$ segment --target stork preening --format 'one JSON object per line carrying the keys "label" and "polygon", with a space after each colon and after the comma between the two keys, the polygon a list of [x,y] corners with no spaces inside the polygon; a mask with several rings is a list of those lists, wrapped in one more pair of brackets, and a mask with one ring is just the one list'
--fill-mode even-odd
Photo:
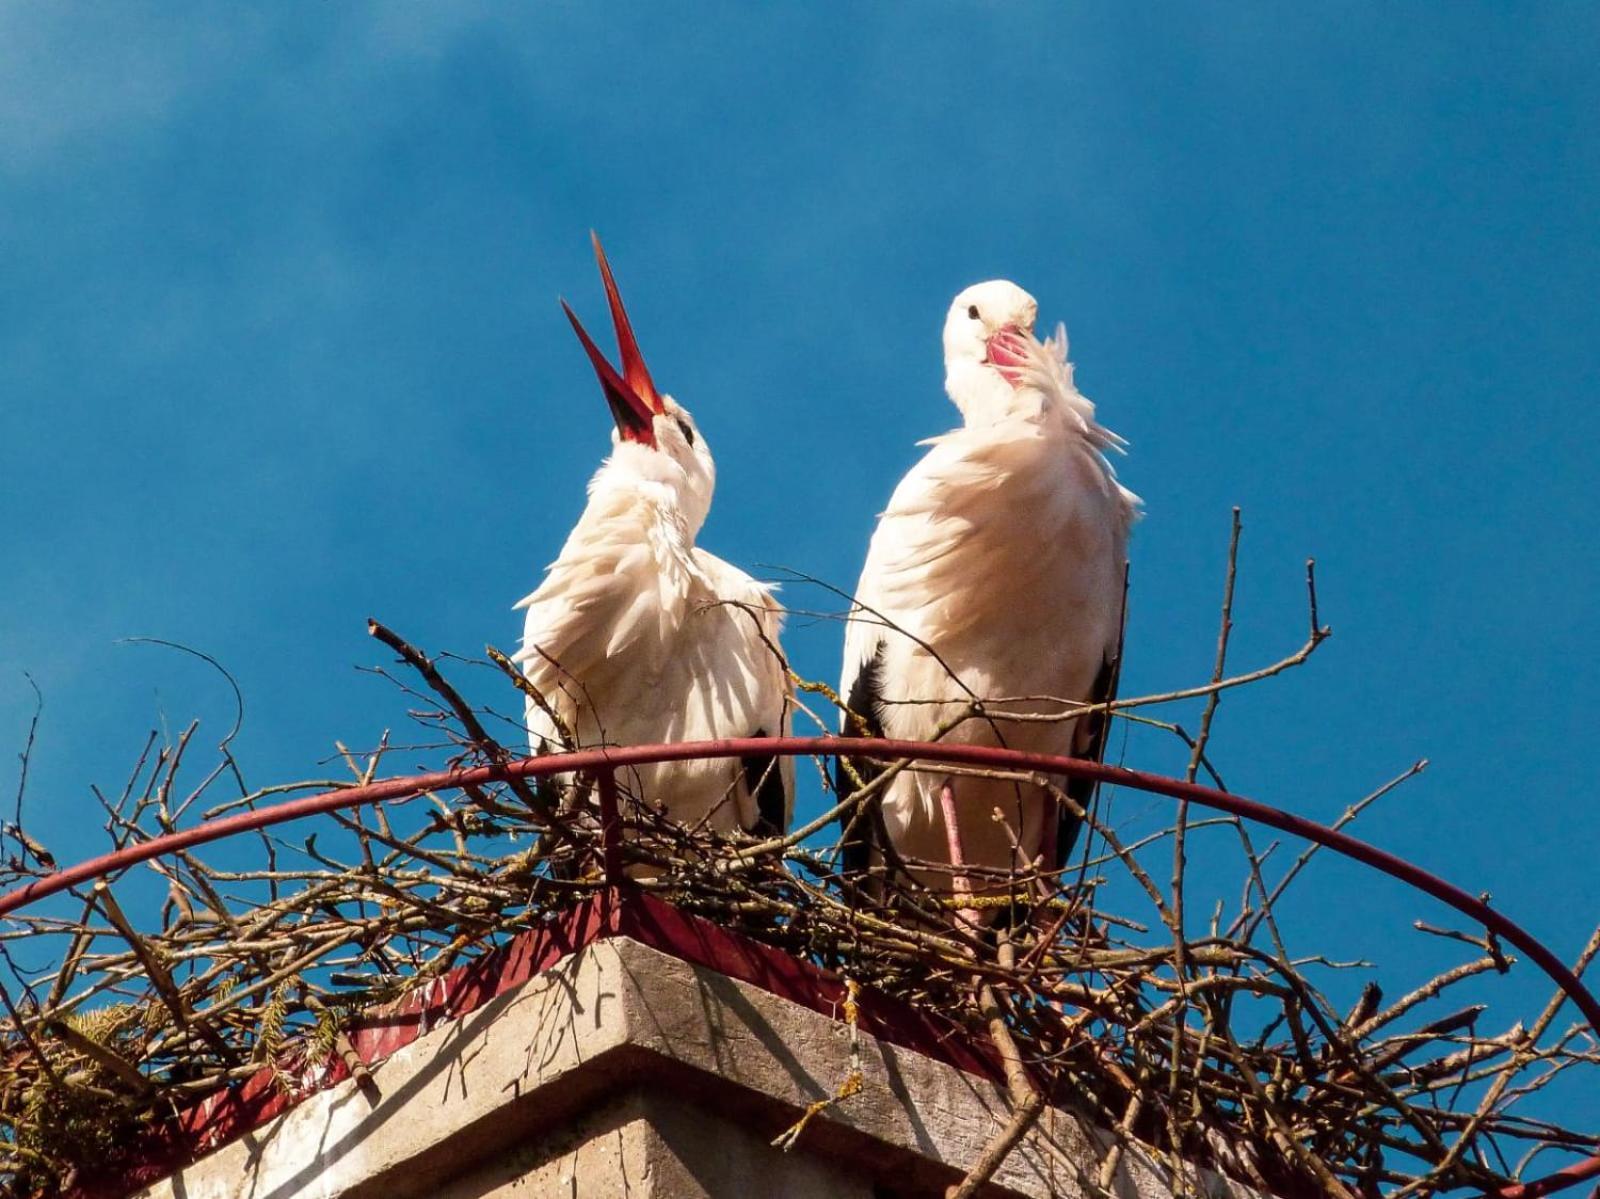
{"label": "stork preening", "polygon": [[[872,735],[930,740],[977,701],[985,713],[956,724],[941,740],[1082,757],[1099,757],[1104,742],[1104,711],[1056,720],[1009,720],[1010,715],[1072,712],[1076,703],[1103,703],[1114,695],[1120,655],[1127,544],[1140,501],[1119,483],[1105,455],[1122,441],[1096,422],[1094,406],[1074,387],[1064,329],[1043,343],[1033,334],[1038,303],[1014,283],[993,280],[961,291],[950,308],[943,332],[947,393],[962,413],[964,426],[924,443],[931,448],[898,484],[873,534],[848,623],[840,695]],[[1077,832],[1077,820],[1041,786],[967,776],[932,767],[903,771],[864,812],[847,814],[843,868],[858,876],[883,861],[882,838],[928,886],[953,890],[952,852],[958,847],[976,891],[997,887],[997,871],[1025,871],[1038,859],[1047,871],[1064,866]],[[1069,795],[1085,805],[1093,788],[1078,781],[1056,780]],[[955,811],[956,839],[945,824],[945,808]],[[840,795],[854,788],[841,768]],[[859,761],[857,775],[872,777],[871,764]]]}
{"label": "stork preening", "polygon": [[[791,694],[778,640],[782,616],[769,588],[694,544],[711,504],[716,469],[708,445],[688,411],[653,385],[598,238],[595,249],[617,337],[622,370],[615,370],[564,301],[563,306],[596,372],[614,421],[613,450],[589,483],[587,506],[540,586],[516,606],[528,609],[518,663],[543,702],[528,699],[526,714],[533,754],[559,750],[567,739],[586,747],[787,735]],[[641,766],[618,774],[629,792],[679,821],[727,833],[736,828],[765,835],[786,830],[794,803],[791,760],[761,755],[738,760],[690,761]]]}

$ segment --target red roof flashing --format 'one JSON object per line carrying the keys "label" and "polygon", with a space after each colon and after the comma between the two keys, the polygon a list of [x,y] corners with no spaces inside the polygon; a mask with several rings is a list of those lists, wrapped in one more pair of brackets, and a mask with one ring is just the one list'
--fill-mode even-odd
{"label": "red roof flashing", "polygon": [[[471,963],[449,971],[398,1000],[360,1015],[346,1030],[357,1057],[365,1065],[376,1064],[444,1022],[465,1015],[544,972],[591,943],[621,935],[695,965],[711,969],[828,1016],[843,1011],[844,981],[779,949],[750,940],[630,887],[607,889],[539,928],[522,933]],[[350,1070],[336,1054],[291,1093],[285,1091],[280,1071],[266,1065],[238,1087],[214,1092],[156,1128],[120,1162],[81,1172],[68,1195],[73,1199],[120,1199],[281,1115],[305,1099],[350,1077]],[[875,1037],[997,1081],[1004,1079],[1000,1064],[986,1038],[975,1036],[953,1021],[864,989],[859,995],[859,1028]]]}

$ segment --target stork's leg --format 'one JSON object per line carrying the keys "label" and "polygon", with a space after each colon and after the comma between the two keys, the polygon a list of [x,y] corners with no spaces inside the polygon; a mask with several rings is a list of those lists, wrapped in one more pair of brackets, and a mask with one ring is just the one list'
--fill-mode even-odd
{"label": "stork's leg", "polygon": [[[958,900],[970,898],[972,891],[970,880],[965,872],[965,860],[956,815],[952,784],[947,780],[940,785],[940,803],[946,831],[948,851],[953,869],[952,888]],[[979,929],[979,914],[975,907],[960,907],[956,913],[958,921],[975,930]]]}

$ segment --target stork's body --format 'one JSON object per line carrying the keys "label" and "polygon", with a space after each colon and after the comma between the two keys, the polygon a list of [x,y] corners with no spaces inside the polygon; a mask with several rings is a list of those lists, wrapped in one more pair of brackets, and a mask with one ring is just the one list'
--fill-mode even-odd
{"label": "stork's body", "polygon": [[[694,544],[709,508],[714,482],[713,459],[687,411],[651,384],[602,255],[601,264],[622,349],[624,374],[614,372],[572,316],[599,375],[618,425],[614,451],[591,480],[586,508],[539,588],[517,605],[527,609],[520,665],[543,701],[526,704],[531,750],[536,754],[562,748],[565,740],[584,747],[786,735],[790,692],[779,648],[780,612],[768,588]],[[629,769],[622,780],[631,793],[685,823],[766,833],[786,829],[792,808],[792,765],[762,754],[748,759],[667,763]]]}
{"label": "stork's body", "polygon": [[[873,730],[891,738],[932,739],[976,699],[992,714],[1060,712],[1066,702],[1103,702],[1114,690],[1123,614],[1125,553],[1138,499],[1118,484],[1102,453],[1118,440],[1095,423],[1093,406],[1073,387],[1063,334],[1043,344],[1033,337],[1034,301],[1011,283],[988,283],[957,296],[945,329],[947,388],[966,419],[962,428],[930,440],[928,453],[899,483],[872,538],[847,633],[841,697]],[[1056,806],[1041,787],[922,770],[899,775],[882,796],[882,830],[901,857],[945,864],[951,860],[939,789],[951,785],[965,864],[998,869],[1022,868],[1043,852],[1051,869],[1064,860],[1077,826],[1070,818],[1049,829]],[[1046,722],[970,718],[942,736],[945,741],[1081,756],[1099,753],[1101,720],[1080,718]],[[861,821],[847,845],[847,869],[863,870],[871,858],[876,822]],[[932,886],[950,887],[949,871],[921,874]]]}

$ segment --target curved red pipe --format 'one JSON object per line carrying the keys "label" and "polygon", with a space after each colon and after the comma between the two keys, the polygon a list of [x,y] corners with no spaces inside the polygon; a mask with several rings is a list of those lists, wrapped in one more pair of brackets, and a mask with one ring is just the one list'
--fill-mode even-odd
{"label": "curved red pipe", "polygon": [[[1187,801],[1244,818],[1314,842],[1404,881],[1469,917],[1528,956],[1561,988],[1600,1036],[1600,1002],[1559,958],[1519,925],[1457,886],[1388,852],[1324,825],[1243,797],[1182,780],[1091,761],[982,746],[829,736],[825,737],[749,738],[586,750],[385,780],[291,800],[217,819],[130,846],[53,873],[0,896],[0,917],[81,883],[166,854],[303,817],[413,796],[422,792],[561,773],[604,770],[667,761],[777,754],[782,756],[849,755],[895,760],[907,759],[1001,769],[1035,771],[1091,779]],[[1534,1199],[1600,1174],[1600,1155],[1539,1179],[1494,1193],[1500,1199]]]}

